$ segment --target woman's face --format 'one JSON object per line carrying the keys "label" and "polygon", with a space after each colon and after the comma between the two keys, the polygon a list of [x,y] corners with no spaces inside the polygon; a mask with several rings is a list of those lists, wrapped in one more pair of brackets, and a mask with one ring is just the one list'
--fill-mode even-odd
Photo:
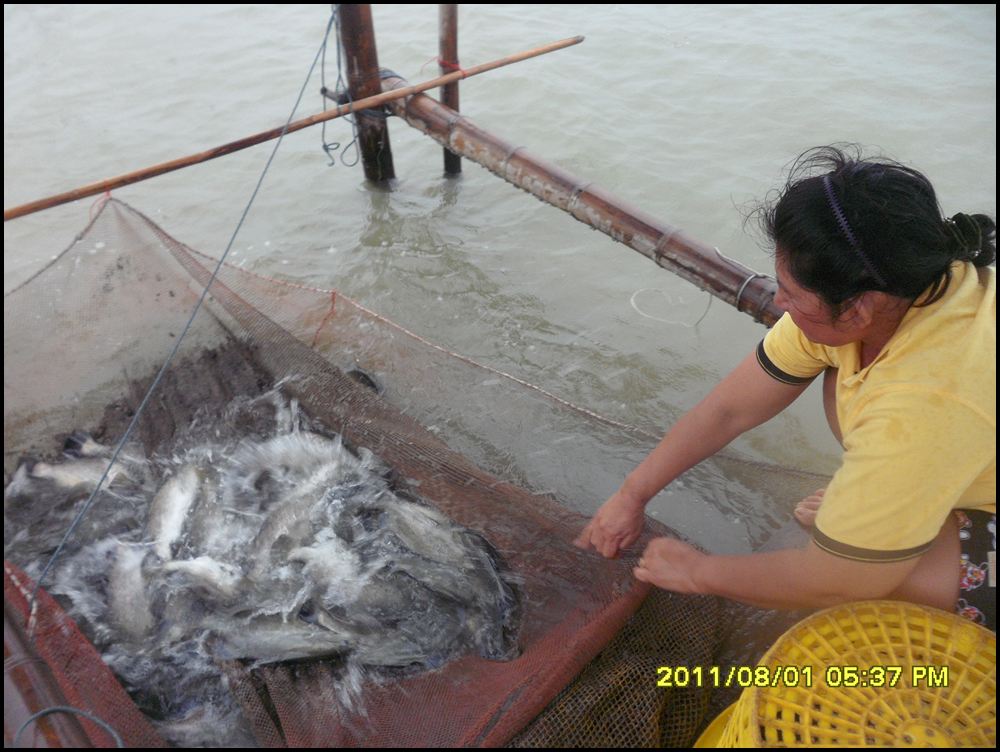
{"label": "woman's face", "polygon": [[774,300],[776,305],[789,313],[793,321],[809,340],[823,345],[835,347],[855,342],[861,339],[861,332],[859,328],[852,325],[854,305],[850,305],[835,319],[833,312],[820,296],[798,284],[791,275],[780,254],[778,254],[775,268],[778,291]]}

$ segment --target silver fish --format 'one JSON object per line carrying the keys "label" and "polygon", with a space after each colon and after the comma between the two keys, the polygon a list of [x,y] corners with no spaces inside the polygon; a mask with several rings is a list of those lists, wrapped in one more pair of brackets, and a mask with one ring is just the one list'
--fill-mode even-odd
{"label": "silver fish", "polygon": [[410,551],[426,559],[448,565],[457,566],[467,559],[467,545],[461,534],[461,529],[435,509],[394,497],[392,502],[378,505],[388,515],[387,526]]}
{"label": "silver fish", "polygon": [[[67,491],[76,490],[89,492],[94,490],[108,467],[107,461],[102,458],[83,458],[60,463],[36,462],[28,471],[28,476],[35,479],[49,480],[59,488]],[[128,474],[120,463],[115,463],[108,471],[106,483],[110,485],[120,476]]]}
{"label": "silver fish", "polygon": [[146,529],[147,536],[153,540],[155,553],[164,561],[172,559],[172,546],[180,538],[187,515],[198,494],[200,483],[199,469],[192,465],[185,465],[173,476],[163,483],[150,504]]}
{"label": "silver fish", "polygon": [[392,571],[404,572],[431,590],[444,596],[465,608],[470,620],[478,625],[472,631],[476,647],[482,656],[494,660],[510,660],[519,654],[516,637],[516,626],[519,620],[518,600],[510,584],[500,573],[498,557],[486,540],[474,533],[456,525],[431,507],[393,497],[391,502],[380,502],[376,505],[385,514],[382,521],[385,531],[378,539],[377,549],[383,557],[391,560]]}
{"label": "silver fish", "polygon": [[169,561],[162,566],[162,570],[168,572],[179,572],[186,576],[190,581],[216,597],[229,600],[237,596],[244,581],[243,573],[238,568],[223,562],[218,561],[208,556],[202,556],[194,559]]}
{"label": "silver fish", "polygon": [[212,635],[211,648],[217,657],[232,659],[252,659],[257,665],[303,658],[316,658],[342,654],[350,650],[357,638],[348,631],[334,631],[309,624],[300,620],[286,621],[279,617],[258,617],[247,622],[234,620],[224,621],[216,619],[208,623]]}
{"label": "silver fish", "polygon": [[346,470],[359,464],[344,448],[340,439],[329,439],[318,434],[307,432],[297,432],[278,436],[264,442],[243,443],[232,457],[232,462],[246,479],[254,479],[264,472],[293,481],[302,479],[313,474],[318,467],[333,465],[337,468],[344,464]]}
{"label": "silver fish", "polygon": [[[94,556],[89,580],[108,583],[106,604],[98,603],[97,614],[108,614],[112,623],[107,639],[139,647],[133,669],[139,674],[163,663],[162,677],[172,675],[168,665],[155,656],[181,660],[244,659],[260,664],[337,655],[344,667],[435,668],[470,650],[490,659],[503,660],[516,656],[519,614],[516,593],[501,569],[497,554],[486,541],[451,521],[436,508],[394,490],[390,469],[368,450],[349,451],[340,440],[301,429],[307,425],[322,428],[292,406],[282,415],[283,403],[274,398],[279,430],[294,430],[265,440],[223,439],[211,422],[193,425],[188,435],[204,443],[172,445],[173,461],[185,456],[186,462],[152,496],[144,489],[145,533],[132,526],[121,535],[144,536],[145,549],[130,543],[102,561]],[[78,460],[63,465],[104,461],[108,449],[82,435],[76,437]],[[259,405],[240,403],[233,410],[254,429],[262,423],[252,413]],[[148,550],[156,552],[157,563],[142,560]]]}
{"label": "silver fish", "polygon": [[5,509],[8,502],[16,499],[30,492],[32,488],[32,480],[29,472],[27,463],[23,462],[19,464],[6,487],[4,493]]}
{"label": "silver fish", "polygon": [[336,462],[322,465],[298,486],[290,496],[277,503],[267,517],[250,546],[250,576],[255,579],[259,579],[271,565],[271,550],[275,543],[282,537],[287,535],[296,540],[308,535],[312,529],[311,518],[316,508],[323,505],[331,484],[335,482],[340,467]]}
{"label": "silver fish", "polygon": [[330,540],[318,542],[309,547],[299,547],[289,552],[287,560],[304,563],[303,574],[316,585],[318,593],[325,604],[345,605],[355,601],[366,585],[373,569],[364,565],[359,555],[353,551],[341,540],[334,538]]}
{"label": "silver fish", "polygon": [[[64,442],[63,451],[67,456],[80,458],[95,457],[110,459],[114,454],[114,447],[97,442],[90,434],[84,431],[76,430]],[[140,447],[133,442],[129,442],[118,455],[118,461],[134,466],[144,465],[147,461]]]}
{"label": "silver fish", "polygon": [[149,552],[149,546],[120,543],[115,550],[114,560],[108,576],[109,614],[112,622],[129,640],[136,642],[144,638],[154,627],[154,619],[146,589],[146,583],[141,566]]}

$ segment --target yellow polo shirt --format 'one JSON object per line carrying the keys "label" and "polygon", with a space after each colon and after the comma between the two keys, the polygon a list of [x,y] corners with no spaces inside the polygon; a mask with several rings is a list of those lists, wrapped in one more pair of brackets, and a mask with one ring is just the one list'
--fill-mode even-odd
{"label": "yellow polo shirt", "polygon": [[839,369],[836,391],[836,408],[846,453],[828,488],[814,527],[814,542],[833,554],[864,561],[898,561],[918,556],[929,549],[952,508],[996,510],[996,415],[995,270],[957,261],[952,267],[952,279],[944,297],[927,307],[911,307],[888,343],[870,365],[860,369],[861,343],[832,348],[808,341],[786,313],[758,347],[758,361],[773,377],[791,384],[809,380],[830,367]]}

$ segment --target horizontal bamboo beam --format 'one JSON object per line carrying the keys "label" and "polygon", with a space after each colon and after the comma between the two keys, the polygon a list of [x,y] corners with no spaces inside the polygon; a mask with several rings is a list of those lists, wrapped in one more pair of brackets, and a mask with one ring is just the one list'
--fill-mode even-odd
{"label": "horizontal bamboo beam", "polygon": [[382,106],[393,100],[412,95],[481,73],[581,43],[585,37],[578,36],[556,42],[442,76],[417,85],[405,87],[362,99],[309,117],[281,127],[268,130],[200,153],[163,163],[137,171],[94,183],[63,193],[9,209],[4,211],[4,222],[32,213],[118,188],[241,150],[295,131],[358,111]]}
{"label": "horizontal bamboo beam", "polygon": [[[540,199],[569,213],[575,218],[639,252],[704,290],[769,326],[776,322],[783,312],[773,303],[776,287],[774,280],[722,255],[717,249],[702,243],[683,232],[622,201],[607,191],[484,130],[465,117],[427,96],[417,95],[394,101],[389,105],[393,112],[452,151],[475,162]],[[403,90],[407,84],[402,78],[389,76],[383,79],[383,90]]]}

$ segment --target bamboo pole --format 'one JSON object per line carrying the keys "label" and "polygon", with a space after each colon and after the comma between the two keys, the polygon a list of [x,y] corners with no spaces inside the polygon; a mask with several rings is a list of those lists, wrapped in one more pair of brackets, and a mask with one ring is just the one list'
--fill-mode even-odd
{"label": "bamboo pole", "polygon": [[[439,48],[440,68],[442,74],[459,69],[458,52],[458,4],[439,4]],[[453,82],[442,87],[440,100],[442,104],[457,112],[459,111],[459,86],[457,82]],[[446,175],[459,175],[462,169],[460,156],[446,147],[443,151],[444,157],[444,169]]]}
{"label": "bamboo pole", "polygon": [[401,88],[357,101],[303,119],[282,127],[272,129],[202,152],[94,183],[67,192],[4,210],[4,222],[29,214],[86,197],[95,195],[241,150],[295,131],[368,108],[379,107],[391,101],[409,96],[459,80],[577,44],[583,41],[582,35],[549,44],[436,78],[417,85]]}
{"label": "bamboo pole", "polygon": [[[783,313],[773,302],[776,286],[773,279],[757,273],[675,228],[622,201],[595,184],[580,178],[480,128],[464,117],[427,96],[419,95],[393,101],[389,106],[401,118],[455,152],[485,167],[499,176],[639,252],[699,287],[767,325],[772,325]],[[383,80],[383,87],[388,90],[407,85],[403,79],[396,77]]]}
{"label": "bamboo pole", "polygon": [[[361,99],[381,93],[379,66],[370,4],[341,4],[337,6],[340,19],[340,34],[347,66],[348,86],[352,100]],[[395,175],[387,121],[371,111],[362,111],[357,114],[358,139],[365,176],[370,182],[381,183],[394,179]]]}

